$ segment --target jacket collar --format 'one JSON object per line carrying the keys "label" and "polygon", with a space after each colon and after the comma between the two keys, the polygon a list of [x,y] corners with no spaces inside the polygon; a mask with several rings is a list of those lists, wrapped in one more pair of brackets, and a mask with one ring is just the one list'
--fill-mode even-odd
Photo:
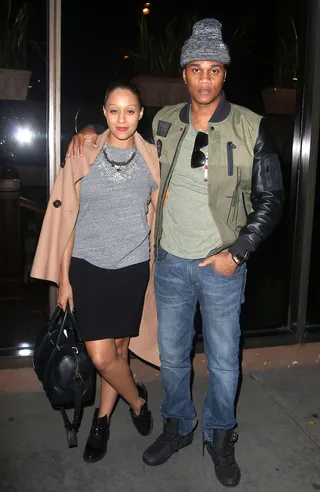
{"label": "jacket collar", "polygon": [[[226,119],[230,113],[231,109],[231,105],[226,99],[225,94],[222,90],[222,96],[219,104],[216,110],[209,120],[210,123],[218,123]],[[190,102],[184,105],[180,112],[179,116],[181,121],[186,124],[189,124]]]}

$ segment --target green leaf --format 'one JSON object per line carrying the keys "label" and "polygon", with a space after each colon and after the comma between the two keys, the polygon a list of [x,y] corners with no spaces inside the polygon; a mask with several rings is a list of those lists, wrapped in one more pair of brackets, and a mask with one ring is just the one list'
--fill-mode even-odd
{"label": "green leaf", "polygon": [[29,40],[27,30],[31,12],[28,7],[28,3],[26,1],[16,13],[13,8],[12,0],[1,0],[0,27],[0,68],[18,69],[22,69],[26,68],[27,58],[27,50],[28,46],[37,47],[38,55],[41,51],[39,45],[33,41]]}

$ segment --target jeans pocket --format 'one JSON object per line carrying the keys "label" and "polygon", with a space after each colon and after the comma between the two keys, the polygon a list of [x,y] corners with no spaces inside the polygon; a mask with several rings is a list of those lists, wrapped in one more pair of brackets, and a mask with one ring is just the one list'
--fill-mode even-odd
{"label": "jeans pocket", "polygon": [[161,264],[165,262],[167,258],[168,254],[168,252],[162,248],[160,247],[159,246],[157,258],[157,263]]}
{"label": "jeans pocket", "polygon": [[242,267],[243,265],[236,267],[234,274],[230,275],[227,275],[220,272],[211,264],[212,265],[210,265],[213,271],[217,276],[227,279],[232,279],[236,277],[241,273]]}

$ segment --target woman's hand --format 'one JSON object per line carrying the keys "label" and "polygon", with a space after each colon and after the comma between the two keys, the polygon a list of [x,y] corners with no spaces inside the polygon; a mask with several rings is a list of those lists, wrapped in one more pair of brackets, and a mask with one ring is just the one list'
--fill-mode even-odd
{"label": "woman's hand", "polygon": [[73,293],[71,285],[69,281],[64,281],[66,282],[61,282],[59,286],[58,299],[58,304],[65,312],[67,304],[69,301],[69,305],[72,312],[74,308],[73,295]]}

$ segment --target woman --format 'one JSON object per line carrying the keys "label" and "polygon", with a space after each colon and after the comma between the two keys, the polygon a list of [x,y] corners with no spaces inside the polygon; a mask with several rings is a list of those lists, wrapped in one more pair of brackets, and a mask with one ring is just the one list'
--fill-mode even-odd
{"label": "woman", "polygon": [[[149,280],[150,227],[153,221],[158,193],[159,177],[159,166],[155,147],[145,142],[137,132],[137,126],[144,113],[138,89],[130,83],[111,84],[106,93],[103,109],[109,129],[99,136],[96,149],[89,143],[85,146],[83,156],[78,158],[67,158],[57,176],[44,220],[31,275],[35,277],[53,281],[59,285],[58,304],[65,310],[67,303],[75,310],[81,337],[85,341],[87,350],[101,378],[100,407],[96,409],[83,457],[86,462],[97,462],[106,454],[110,419],[118,394],[128,402],[133,423],[141,435],[149,435],[152,429],[152,418],[147,401],[147,391],[143,384],[134,382],[127,359],[130,337],[138,337],[146,291]],[[152,294],[152,281],[147,292]],[[158,366],[158,360],[149,360]]]}

